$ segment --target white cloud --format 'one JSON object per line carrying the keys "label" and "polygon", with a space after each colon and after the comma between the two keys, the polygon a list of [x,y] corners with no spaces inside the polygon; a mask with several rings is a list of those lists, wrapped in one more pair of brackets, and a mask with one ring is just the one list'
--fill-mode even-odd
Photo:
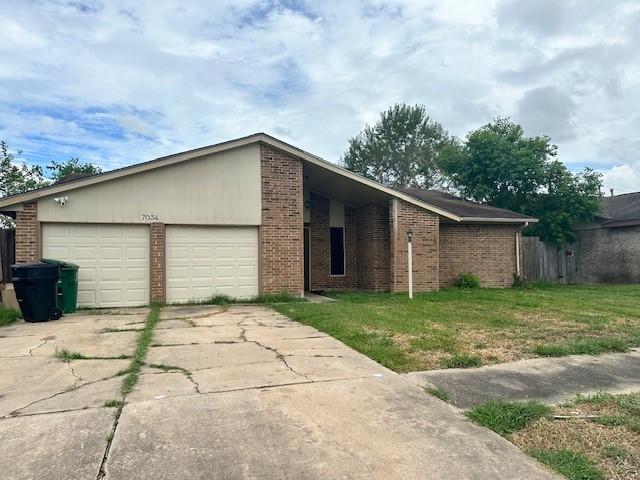
{"label": "white cloud", "polygon": [[607,172],[607,181],[621,182],[617,169],[628,169],[623,175],[628,188],[640,190],[640,181],[628,172],[638,168],[640,129],[635,121],[640,103],[640,46],[639,9],[632,1],[612,4],[593,1],[588,9],[580,2],[548,2],[541,14],[536,2],[416,0],[325,2],[234,0],[178,2],[133,2],[114,0],[108,2],[56,1],[33,3],[14,0],[6,9],[0,30],[3,61],[0,65],[0,135],[32,160],[43,161],[50,157],[78,156],[110,168],[259,131],[269,132],[335,162],[345,150],[347,140],[393,102],[425,103],[433,117],[459,136],[501,114],[520,119],[532,134],[549,133],[560,148],[560,158],[573,167],[592,165]]}

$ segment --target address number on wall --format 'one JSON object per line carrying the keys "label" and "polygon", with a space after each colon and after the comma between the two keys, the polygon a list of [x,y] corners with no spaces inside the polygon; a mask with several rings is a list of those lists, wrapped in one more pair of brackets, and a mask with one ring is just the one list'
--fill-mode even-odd
{"label": "address number on wall", "polygon": [[141,217],[142,221],[159,221],[159,216],[156,214],[141,214]]}

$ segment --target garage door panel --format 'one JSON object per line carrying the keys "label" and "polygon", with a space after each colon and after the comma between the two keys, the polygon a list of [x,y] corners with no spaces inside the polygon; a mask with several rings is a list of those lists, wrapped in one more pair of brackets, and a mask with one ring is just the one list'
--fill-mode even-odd
{"label": "garage door panel", "polygon": [[202,227],[168,226],[166,232],[167,256],[167,302],[181,302],[197,299],[203,299],[215,294],[222,294],[242,298],[252,297],[258,294],[258,232],[256,227]]}
{"label": "garage door panel", "polygon": [[43,256],[72,262],[81,266],[78,275],[78,304],[97,307],[137,306],[149,304],[149,228],[145,225],[104,225],[82,224],[43,224]]}

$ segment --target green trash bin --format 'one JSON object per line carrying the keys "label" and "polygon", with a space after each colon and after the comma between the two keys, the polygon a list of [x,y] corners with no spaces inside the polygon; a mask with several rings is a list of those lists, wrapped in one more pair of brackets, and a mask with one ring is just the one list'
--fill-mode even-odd
{"label": "green trash bin", "polygon": [[62,309],[64,313],[72,313],[76,311],[78,286],[78,272],[79,266],[73,263],[52,259],[42,259],[41,262],[52,264],[56,264],[60,266],[60,280],[58,285],[59,291],[58,306]]}

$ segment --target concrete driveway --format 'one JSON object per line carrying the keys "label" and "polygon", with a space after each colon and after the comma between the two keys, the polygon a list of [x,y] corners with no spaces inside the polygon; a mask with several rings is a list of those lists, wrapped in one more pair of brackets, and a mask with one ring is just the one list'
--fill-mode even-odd
{"label": "concrete driveway", "polygon": [[[73,315],[56,322],[41,324],[19,324],[0,329],[0,471],[5,479],[96,479],[123,480],[146,479],[285,479],[346,478],[423,479],[549,479],[557,478],[502,438],[471,423],[452,407],[424,393],[419,387],[315,329],[292,322],[267,308],[248,306],[229,307],[164,307],[136,389],[127,396],[120,416],[116,408],[105,408],[105,401],[118,400],[122,374],[130,362],[116,357],[131,355],[135,347],[136,330],[142,328],[147,312],[143,309],[107,313]],[[53,356],[56,346],[97,358],[63,362]]]}

